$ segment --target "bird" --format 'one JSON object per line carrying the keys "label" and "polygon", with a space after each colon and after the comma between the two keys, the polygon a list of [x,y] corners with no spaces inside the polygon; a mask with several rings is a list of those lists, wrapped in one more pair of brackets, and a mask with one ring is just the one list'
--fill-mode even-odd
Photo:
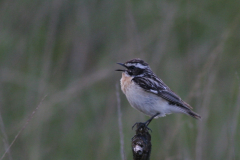
{"label": "bird", "polygon": [[149,64],[138,58],[136,58],[123,63],[116,63],[124,67],[124,69],[117,69],[116,71],[122,71],[122,76],[120,80],[121,90],[125,94],[127,99],[132,107],[138,110],[146,115],[152,117],[144,123],[147,127],[152,120],[152,119],[156,119],[160,117],[163,117],[169,114],[176,113],[182,113],[190,116],[196,119],[201,119],[201,116],[193,111],[191,106],[185,102],[175,93],[159,78],[155,74],[150,67]]}

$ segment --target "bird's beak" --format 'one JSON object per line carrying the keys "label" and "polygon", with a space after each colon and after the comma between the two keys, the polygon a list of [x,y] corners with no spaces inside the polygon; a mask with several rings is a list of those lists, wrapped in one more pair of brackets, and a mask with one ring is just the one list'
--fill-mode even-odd
{"label": "bird's beak", "polygon": [[[126,68],[128,67],[124,64],[122,63],[121,63],[116,63],[118,64]],[[123,72],[127,70],[122,69],[118,69],[114,71],[123,71]]]}

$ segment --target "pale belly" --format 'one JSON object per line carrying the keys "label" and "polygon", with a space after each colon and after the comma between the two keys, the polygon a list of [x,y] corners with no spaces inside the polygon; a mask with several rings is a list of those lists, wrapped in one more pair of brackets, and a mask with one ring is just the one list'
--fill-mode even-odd
{"label": "pale belly", "polygon": [[122,74],[121,83],[121,88],[123,92],[126,96],[128,100],[132,107],[136,109],[149,116],[153,116],[158,113],[161,114],[155,118],[161,117],[163,117],[167,114],[176,113],[182,112],[179,108],[172,105],[169,105],[168,101],[152,93],[146,91],[137,85],[132,81],[132,77],[128,76],[123,72]]}
{"label": "pale belly", "polygon": [[168,102],[160,97],[151,93],[144,91],[142,88],[138,87],[134,86],[136,87],[130,89],[126,91],[126,96],[128,100],[132,107],[140,111],[149,116],[152,116],[158,113],[160,113],[161,114],[157,117],[162,117],[166,115],[167,114],[171,114],[172,112],[171,110],[172,106],[170,106]]}
{"label": "pale belly", "polygon": [[[166,116],[164,115],[169,114],[171,114],[173,110],[175,107],[171,106],[166,100],[152,93],[144,91],[143,89],[136,85],[131,80],[131,82],[127,84],[123,84],[121,81],[122,89],[132,107],[136,109],[149,116],[152,116],[158,113],[160,113],[160,115],[155,118]],[[123,86],[126,85],[128,86]]]}

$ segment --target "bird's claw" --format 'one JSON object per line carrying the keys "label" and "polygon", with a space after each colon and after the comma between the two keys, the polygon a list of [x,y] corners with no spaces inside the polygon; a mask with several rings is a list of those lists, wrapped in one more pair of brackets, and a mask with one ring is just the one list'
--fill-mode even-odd
{"label": "bird's claw", "polygon": [[149,128],[147,123],[138,122],[136,123],[132,126],[132,130],[137,124],[137,128],[136,131],[146,130],[145,129],[152,131],[151,132],[153,131]]}

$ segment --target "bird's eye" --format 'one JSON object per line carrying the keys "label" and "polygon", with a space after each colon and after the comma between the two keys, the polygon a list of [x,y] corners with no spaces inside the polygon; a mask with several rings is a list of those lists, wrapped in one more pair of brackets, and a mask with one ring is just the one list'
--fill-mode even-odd
{"label": "bird's eye", "polygon": [[135,66],[130,66],[129,69],[133,70],[134,68],[135,70]]}

